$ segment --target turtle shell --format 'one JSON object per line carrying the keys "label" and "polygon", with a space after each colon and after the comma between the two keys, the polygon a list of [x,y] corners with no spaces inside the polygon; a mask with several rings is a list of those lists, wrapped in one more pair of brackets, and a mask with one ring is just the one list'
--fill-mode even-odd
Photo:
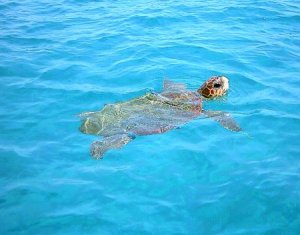
{"label": "turtle shell", "polygon": [[82,123],[80,129],[83,133],[96,135],[109,136],[126,133],[137,135],[144,135],[164,132],[167,130],[175,128],[198,116],[201,112],[202,108],[202,102],[201,98],[197,93],[191,92],[184,92],[177,90],[172,93],[170,89],[168,89],[159,94],[157,93],[147,93],[146,95],[127,101],[113,104],[105,105],[103,109],[97,112],[81,113]]}

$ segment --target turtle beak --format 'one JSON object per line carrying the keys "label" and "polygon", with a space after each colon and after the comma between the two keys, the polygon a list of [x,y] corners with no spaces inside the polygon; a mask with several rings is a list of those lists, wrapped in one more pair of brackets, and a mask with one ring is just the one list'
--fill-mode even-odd
{"label": "turtle beak", "polygon": [[221,81],[223,85],[224,94],[225,93],[228,91],[229,87],[229,82],[228,78],[224,76],[220,76]]}

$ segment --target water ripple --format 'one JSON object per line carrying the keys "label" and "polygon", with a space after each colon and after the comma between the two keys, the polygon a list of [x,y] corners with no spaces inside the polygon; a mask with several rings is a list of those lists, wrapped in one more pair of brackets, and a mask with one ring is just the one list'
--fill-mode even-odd
{"label": "water ripple", "polygon": [[[299,179],[299,116],[299,65],[299,4],[295,1],[259,1],[247,0],[222,2],[214,0],[208,2],[171,0],[167,1],[87,1],[61,0],[54,2],[4,0],[0,4],[0,93],[0,184],[1,234],[228,234],[299,234]],[[99,137],[80,134],[78,130],[80,123],[77,114],[86,111],[99,110],[106,104],[127,100],[144,94],[150,90],[161,91],[164,78],[187,84],[189,89],[196,90],[208,78],[219,73],[230,78],[230,91],[224,98],[204,103],[204,109],[228,111],[244,129],[242,133],[229,132],[209,118],[201,117],[175,130],[164,134],[140,137],[120,150],[110,151],[102,161],[94,162],[89,157],[89,145]]]}

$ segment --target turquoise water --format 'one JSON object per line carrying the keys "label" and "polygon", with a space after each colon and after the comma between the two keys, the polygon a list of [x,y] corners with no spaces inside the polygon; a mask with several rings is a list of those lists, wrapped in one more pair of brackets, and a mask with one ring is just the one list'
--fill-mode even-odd
{"label": "turquoise water", "polygon": [[[185,234],[189,235],[204,234],[300,234],[300,70],[300,6],[299,1],[221,1],[86,1],[63,0],[17,1],[2,0],[0,4],[0,167],[0,234]],[[224,100],[205,103],[206,108],[230,112],[243,129],[244,133],[234,133],[226,130],[210,119],[197,119],[180,128],[161,135],[142,136],[118,151],[111,151],[100,161],[93,160],[89,154],[89,146],[97,137],[81,134],[78,129],[80,122],[76,115],[84,111],[99,110],[104,104],[127,100],[153,90],[160,91],[164,77],[187,84],[190,89],[197,89],[209,76],[223,74],[230,78],[230,92]]]}

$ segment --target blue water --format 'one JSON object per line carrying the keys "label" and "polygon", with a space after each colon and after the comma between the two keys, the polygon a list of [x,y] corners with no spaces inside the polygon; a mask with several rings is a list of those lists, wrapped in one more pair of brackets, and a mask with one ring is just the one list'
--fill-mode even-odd
{"label": "blue water", "polygon": [[[291,0],[273,1],[251,0],[229,1],[157,1],[153,0],[121,1],[93,1],[57,0],[25,1],[2,0],[0,4],[0,228],[0,234],[154,234],[221,235],[244,234],[300,234],[300,15],[300,2]],[[190,89],[197,89],[208,77],[220,74],[230,78],[230,92],[225,99],[204,103],[205,108],[230,112],[243,129],[243,133],[232,133],[209,119],[197,119],[180,128],[161,135],[141,136],[120,150],[108,152],[102,160],[93,160],[89,154],[89,145],[98,138],[79,133],[80,121],[76,115],[84,111],[99,110],[104,104],[127,100],[153,90],[160,91],[164,77],[187,84]]]}

